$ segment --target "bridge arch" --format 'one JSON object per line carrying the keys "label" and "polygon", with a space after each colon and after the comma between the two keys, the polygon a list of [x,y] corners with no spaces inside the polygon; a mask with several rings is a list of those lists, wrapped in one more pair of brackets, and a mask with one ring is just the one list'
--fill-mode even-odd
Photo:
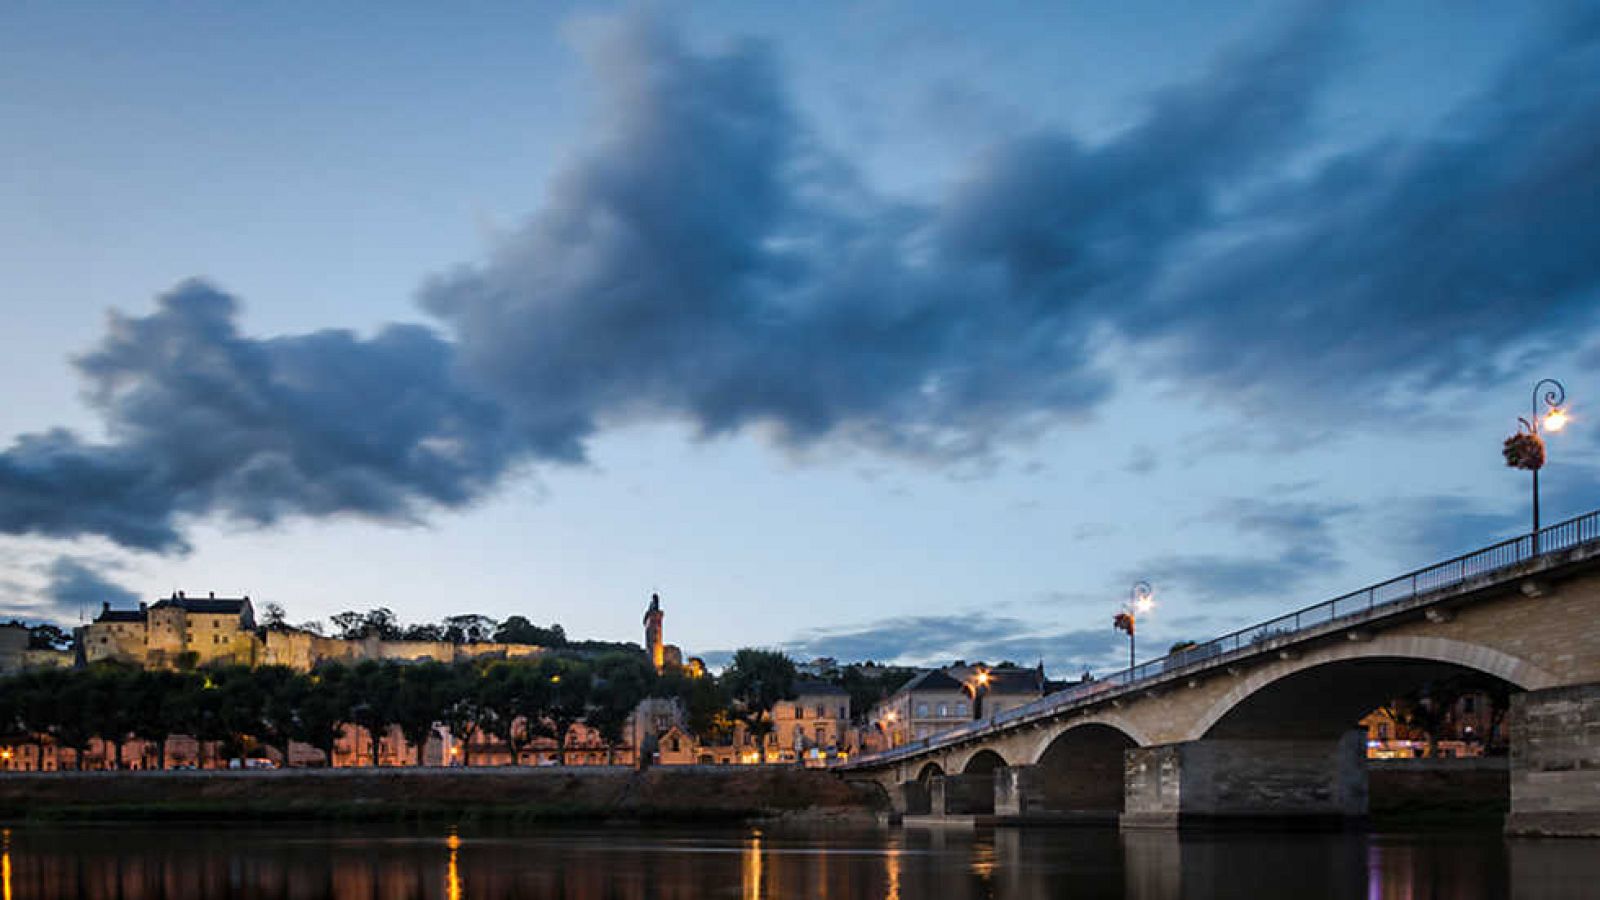
{"label": "bridge arch", "polygon": [[1104,721],[1079,721],[1057,732],[1042,744],[1034,763],[1039,774],[1045,807],[1051,811],[1108,815],[1122,812],[1124,807],[1124,753],[1140,744],[1127,730]]}
{"label": "bridge arch", "polygon": [[1006,759],[994,749],[986,748],[973,753],[961,768],[962,774],[991,775],[997,770],[1008,766]]}
{"label": "bridge arch", "polygon": [[[1361,713],[1440,674],[1471,672],[1496,678],[1519,690],[1533,690],[1553,686],[1560,682],[1548,672],[1529,661],[1486,646],[1448,638],[1417,635],[1378,635],[1367,641],[1330,645],[1292,659],[1281,659],[1253,669],[1241,676],[1238,683],[1195,718],[1186,739],[1193,740],[1242,729],[1241,713],[1245,707],[1291,702],[1292,698],[1272,695],[1296,693],[1319,698],[1316,711],[1327,721],[1338,721],[1340,710],[1331,700],[1336,696],[1354,704],[1376,697]],[[1285,729],[1297,727],[1290,710],[1278,710],[1276,721]]]}
{"label": "bridge arch", "polygon": [[936,777],[943,777],[945,772],[938,762],[930,761],[920,767],[918,771],[917,780],[925,785]]}

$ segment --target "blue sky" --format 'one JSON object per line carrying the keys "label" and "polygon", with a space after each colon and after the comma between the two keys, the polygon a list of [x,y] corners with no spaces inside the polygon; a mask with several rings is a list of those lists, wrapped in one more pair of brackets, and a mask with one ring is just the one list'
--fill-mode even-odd
{"label": "blue sky", "polygon": [[1543,475],[1548,520],[1600,506],[1594,405],[1600,264],[1600,30],[1593,6],[1510,4],[947,4],[878,2],[797,9],[774,4],[365,6],[25,5],[0,14],[0,308],[8,333],[0,367],[0,613],[74,621],[87,601],[209,590],[283,603],[297,620],[385,604],[409,621],[468,611],[560,622],[570,633],[631,640],[649,592],[664,594],[669,637],[694,653],[751,645],[919,662],[1009,656],[1069,670],[1119,659],[1110,617],[1136,577],[1154,581],[1160,602],[1145,647],[1217,633],[1497,539],[1526,526],[1527,484],[1498,454],[1538,377],[1562,377],[1576,410]]}

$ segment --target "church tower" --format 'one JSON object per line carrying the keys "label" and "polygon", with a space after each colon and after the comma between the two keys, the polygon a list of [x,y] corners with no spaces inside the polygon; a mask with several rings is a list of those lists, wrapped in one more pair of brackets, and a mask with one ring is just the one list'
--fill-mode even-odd
{"label": "church tower", "polygon": [[645,629],[645,644],[653,665],[658,672],[665,667],[665,651],[663,627],[664,614],[661,609],[659,595],[653,593],[650,604],[643,618]]}

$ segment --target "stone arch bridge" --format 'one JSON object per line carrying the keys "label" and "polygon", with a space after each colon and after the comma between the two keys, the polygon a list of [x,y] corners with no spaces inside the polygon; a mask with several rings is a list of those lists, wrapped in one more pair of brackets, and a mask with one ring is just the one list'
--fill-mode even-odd
{"label": "stone arch bridge", "polygon": [[1512,694],[1511,810],[1509,831],[1600,835],[1600,516],[1597,512],[1375,585],[1111,676],[891,751],[855,759],[836,767],[848,778],[877,780],[906,815],[995,815],[1007,821],[1115,818],[1125,827],[1165,827],[1246,817],[1335,819],[1366,814],[1365,736],[1355,725],[1368,712],[1432,681],[1461,675],[1497,685]]}

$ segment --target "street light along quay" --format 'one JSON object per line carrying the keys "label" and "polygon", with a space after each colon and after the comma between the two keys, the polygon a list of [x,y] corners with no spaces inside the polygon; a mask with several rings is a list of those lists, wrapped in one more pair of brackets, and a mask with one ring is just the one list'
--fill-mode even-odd
{"label": "street light along quay", "polygon": [[[1563,429],[1569,420],[1569,414],[1565,407],[1566,395],[1564,386],[1558,380],[1547,378],[1537,382],[1533,389],[1531,415],[1527,418],[1518,417],[1519,430],[1504,442],[1503,452],[1507,466],[1529,470],[1532,475],[1532,530],[1533,552],[1538,553],[1538,535],[1540,527],[1540,504],[1539,471],[1547,460],[1542,432],[1556,433]],[[1546,408],[1545,414],[1540,415],[1541,401]]]}
{"label": "street light along quay", "polygon": [[1135,667],[1135,637],[1137,617],[1154,608],[1153,587],[1147,582],[1141,580],[1134,583],[1131,590],[1127,608],[1113,617],[1114,627],[1128,634],[1130,649],[1130,670]]}

